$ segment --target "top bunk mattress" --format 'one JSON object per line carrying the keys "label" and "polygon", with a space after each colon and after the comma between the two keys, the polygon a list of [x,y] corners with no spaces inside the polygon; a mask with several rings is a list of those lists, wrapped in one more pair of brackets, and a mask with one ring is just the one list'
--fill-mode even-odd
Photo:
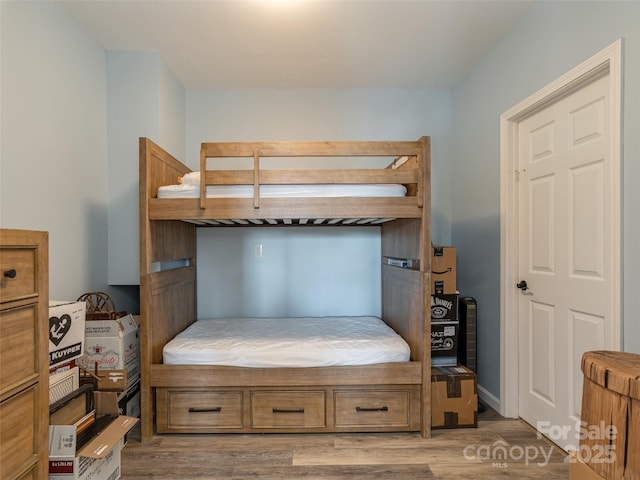
{"label": "top bunk mattress", "polygon": [[163,353],[164,364],[197,364],[265,368],[292,367],[348,366],[410,361],[410,351],[408,343],[378,317],[361,317],[323,317],[202,319],[195,322],[164,346]]}
{"label": "top bunk mattress", "polygon": [[[404,185],[396,184],[300,184],[278,185],[269,184],[260,186],[260,196],[264,198],[337,197],[404,197],[408,191]],[[159,186],[157,198],[200,198],[200,177],[199,172],[192,172],[182,177],[180,185]],[[254,198],[254,185],[210,185],[206,187],[206,198]]]}

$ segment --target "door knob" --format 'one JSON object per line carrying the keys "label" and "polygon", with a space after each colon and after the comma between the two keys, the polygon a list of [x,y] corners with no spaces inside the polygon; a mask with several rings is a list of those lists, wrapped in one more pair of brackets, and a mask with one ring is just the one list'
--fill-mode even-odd
{"label": "door knob", "polygon": [[526,291],[528,288],[527,282],[523,280],[516,284],[516,287],[522,290],[522,291]]}

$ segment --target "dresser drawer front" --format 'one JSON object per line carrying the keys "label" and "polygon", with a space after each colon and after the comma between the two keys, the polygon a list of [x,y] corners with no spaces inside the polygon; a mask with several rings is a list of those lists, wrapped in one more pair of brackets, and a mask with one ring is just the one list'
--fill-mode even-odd
{"label": "dresser drawer front", "polygon": [[36,423],[38,391],[39,386],[33,386],[8,399],[0,404],[0,423],[2,427],[0,431],[0,464],[2,468],[3,478],[11,478],[11,474],[37,462],[38,453],[35,439],[38,437]]}
{"label": "dresser drawer front", "polygon": [[[36,331],[36,327],[38,320],[37,305],[29,305],[24,307],[12,309],[0,312],[0,392],[5,393],[8,389],[27,381],[37,379],[38,373],[38,357]],[[41,369],[47,366],[40,366]]]}
{"label": "dresser drawer front", "polygon": [[37,250],[32,248],[0,248],[0,303],[4,303],[10,301],[30,296],[34,296],[37,292],[36,271],[36,266]]}
{"label": "dresser drawer front", "polygon": [[243,391],[182,391],[158,389],[158,429],[161,434],[161,428],[165,427],[168,431],[178,431],[182,429],[187,429],[191,431],[219,429],[239,429],[243,427]]}
{"label": "dresser drawer front", "polygon": [[321,428],[326,426],[326,395],[324,391],[252,391],[251,396],[251,427],[260,429],[281,428]]}
{"label": "dresser drawer front", "polygon": [[399,389],[397,390],[338,390],[334,392],[335,410],[335,427],[408,427],[410,423],[410,407],[411,391],[407,389]]}

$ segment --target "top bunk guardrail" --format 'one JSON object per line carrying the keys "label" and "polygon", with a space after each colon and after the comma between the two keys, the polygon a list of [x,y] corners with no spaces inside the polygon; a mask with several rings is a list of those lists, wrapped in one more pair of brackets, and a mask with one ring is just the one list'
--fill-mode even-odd
{"label": "top bunk guardrail", "polygon": [[[149,220],[182,220],[201,225],[294,224],[377,224],[396,218],[422,218],[424,205],[429,203],[430,144],[428,136],[415,141],[301,142],[236,142],[202,143],[199,172],[193,172],[176,159],[166,160],[164,151],[155,145],[143,157],[141,149],[141,196],[146,189]],[[352,168],[353,159],[380,157],[376,168]],[[299,158],[310,159],[321,168],[288,168],[297,164]],[[227,161],[223,168],[212,169],[208,165],[212,159]],[[265,168],[264,163],[283,160],[287,167]],[[235,160],[249,160],[249,166],[243,169],[233,168]],[[328,157],[333,157],[330,169],[320,164]],[[402,186],[401,193],[385,188]],[[335,162],[344,158],[343,164]],[[177,185],[178,177],[183,183]]]}

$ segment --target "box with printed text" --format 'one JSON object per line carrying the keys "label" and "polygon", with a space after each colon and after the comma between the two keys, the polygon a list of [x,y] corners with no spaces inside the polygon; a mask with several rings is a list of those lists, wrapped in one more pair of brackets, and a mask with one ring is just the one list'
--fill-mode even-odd
{"label": "box with printed text", "polygon": [[433,294],[431,297],[431,317],[432,321],[455,321],[459,320],[458,314],[459,294]]}
{"label": "box with printed text", "polygon": [[86,305],[84,302],[71,301],[49,301],[49,368],[68,362],[81,356],[84,352]]}
{"label": "box with printed text", "polygon": [[102,458],[95,458],[80,456],[63,459],[49,459],[49,480],[115,480],[120,478],[121,474],[121,452],[124,442],[121,438]]}
{"label": "box with printed text", "polygon": [[453,294],[457,293],[456,278],[456,248],[449,246],[432,246],[431,269],[431,294]]}
{"label": "box with printed text", "polygon": [[[72,424],[50,424],[49,429],[49,480],[108,480],[120,478],[121,451],[124,437],[138,421],[138,419],[119,414],[116,392],[94,392],[94,404],[95,410]],[[109,415],[113,419],[85,443],[78,447],[82,428],[86,429],[86,419],[93,415],[95,419],[104,415]]]}
{"label": "box with printed text", "polygon": [[447,321],[439,322],[431,321],[431,357],[432,365],[455,365],[458,363],[459,343],[459,321]]}
{"label": "box with printed text", "polygon": [[130,388],[140,379],[139,329],[132,315],[126,315],[120,318],[112,320],[90,320],[86,322],[85,331],[85,354],[76,361],[78,365],[93,373],[97,364],[98,370],[126,370],[126,389]]}

